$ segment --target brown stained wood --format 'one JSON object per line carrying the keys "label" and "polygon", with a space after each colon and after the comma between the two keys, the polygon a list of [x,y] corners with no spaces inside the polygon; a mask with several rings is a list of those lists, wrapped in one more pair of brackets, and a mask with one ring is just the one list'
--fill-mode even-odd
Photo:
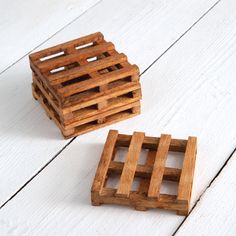
{"label": "brown stained wood", "polygon": [[61,110],[60,110],[55,102],[49,94],[49,92],[48,94],[40,83],[36,75],[33,74],[33,81],[37,86],[43,94],[47,100],[52,106],[59,115],[61,114]]}
{"label": "brown stained wood", "polygon": [[79,110],[72,113],[68,113],[64,115],[64,116],[68,114],[72,114],[72,116],[67,118],[64,120],[63,121],[64,125],[66,126],[70,124],[84,119],[89,117],[97,115],[122,106],[136,102],[140,101],[140,98],[132,98],[134,99],[126,98],[127,97],[121,98],[118,97],[108,101],[108,105],[104,108],[100,110],[97,109],[96,105],[91,107],[87,107],[83,109],[79,109]]}
{"label": "brown stained wood", "polygon": [[48,78],[51,84],[52,85],[61,84],[59,83],[65,82],[80,76],[91,73],[95,71],[101,70],[107,67],[114,65],[123,61],[127,60],[127,56],[126,58],[125,54],[121,53],[116,55],[104,58],[100,60],[91,62],[87,64],[82,67],[76,67],[69,70],[66,70],[61,72],[57,74],[48,75]]}
{"label": "brown stained wood", "polygon": [[165,163],[167,158],[169,147],[171,141],[171,137],[172,136],[163,134],[160,139],[157,150],[153,167],[153,170],[150,182],[150,184],[148,192],[148,197],[158,198],[160,194],[160,189],[165,168]]}
{"label": "brown stained wood", "polygon": [[[65,138],[73,137],[140,114],[141,86],[139,82],[139,70],[137,66],[129,63],[125,54],[117,52],[113,43],[106,41],[101,33],[99,32],[86,36],[33,53],[29,55],[30,65],[33,72],[33,82],[37,87],[37,94],[40,95],[40,103],[50,118],[56,122]],[[54,119],[49,113],[53,111]],[[35,98],[35,91],[33,95]]]}
{"label": "brown stained wood", "polygon": [[131,118],[138,115],[140,113],[132,113],[129,108],[129,110],[123,111],[115,114],[108,117],[106,117],[106,121],[104,123],[100,124],[91,124],[89,123],[81,126],[81,127],[79,126],[75,128],[75,132],[71,135],[64,135],[65,138],[70,138],[76,136],[81,135],[94,130],[110,125],[118,122],[121,121]]}
{"label": "brown stained wood", "polygon": [[65,114],[72,111],[75,111],[82,108],[96,104],[104,100],[106,100],[123,95],[141,88],[139,83],[127,82],[129,83],[125,83],[118,86],[115,86],[102,92],[91,92],[86,94],[86,96],[84,96],[78,97],[78,100],[70,103],[72,104],[68,105],[67,105],[62,109],[62,113]]}
{"label": "brown stained wood", "polygon": [[107,203],[105,204],[110,204],[127,205],[135,207],[137,210],[142,206],[146,206],[146,208],[159,208],[163,209],[180,211],[184,210],[185,206],[183,202],[176,200],[176,196],[167,195],[165,194],[161,194],[159,199],[158,201],[152,198],[148,198],[144,195],[137,194],[139,193],[135,191],[130,191],[130,196],[131,197],[127,198],[116,197],[115,193],[115,189],[104,188],[101,194],[97,196],[97,200],[102,204]]}
{"label": "brown stained wood", "polygon": [[63,95],[63,96],[67,97],[73,94],[85,91],[92,88],[99,86],[104,85],[117,80],[130,76],[137,70],[137,67],[134,65],[130,65],[130,66],[123,68],[122,68],[119,70],[112,71],[107,73],[107,74],[100,75],[95,78],[91,78],[87,80],[83,81],[79,83],[72,84],[65,87],[63,87],[58,90],[59,94]]}
{"label": "brown stained wood", "polygon": [[197,148],[197,138],[195,137],[189,137],[188,140],[186,150],[184,157],[184,160],[181,174],[180,179],[178,191],[178,197],[177,195],[178,200],[186,201],[189,205],[191,196],[193,180],[195,165],[196,156]]}
{"label": "brown stained wood", "polygon": [[106,112],[116,108],[121,107],[127,104],[129,104],[140,101],[141,98],[140,97],[131,99],[126,97],[122,98],[117,97],[109,101],[108,102],[107,106],[105,108],[98,110],[95,105],[95,108],[94,106],[90,108],[91,107],[87,107],[83,109],[79,109],[78,111],[74,111],[73,113],[66,113],[64,116],[68,114],[73,114],[72,116],[67,118],[63,121],[65,125],[66,126],[78,121],[82,120],[89,117],[99,115],[97,114],[101,114],[101,112]]}
{"label": "brown stained wood", "polygon": [[68,129],[81,125],[91,122],[95,120],[101,119],[117,113],[121,112],[121,111],[130,109],[134,107],[136,107],[140,105],[139,101],[133,103],[123,104],[122,106],[112,109],[109,110],[102,113],[99,113],[93,116],[82,119],[72,123],[66,126],[66,129]]}
{"label": "brown stained wood", "polygon": [[128,197],[132,184],[135,173],[138,160],[141,150],[143,141],[145,134],[141,132],[134,132],[131,141],[125,161],[124,167],[122,172],[118,189],[116,193],[117,196],[124,196]]}
{"label": "brown stained wood", "polygon": [[[149,186],[149,179],[150,179],[153,168],[154,163],[155,159],[156,152],[152,150],[149,150],[148,153],[147,157],[146,162],[143,169],[145,170],[141,171],[138,169],[140,169],[139,166],[137,166],[135,175],[138,175],[139,173],[143,173],[149,176],[147,177],[149,178],[144,178],[144,175],[143,177],[140,181],[139,187],[138,189],[138,193],[143,194],[147,194]],[[141,208],[136,207],[137,210],[146,210],[146,208],[145,207]],[[180,179],[179,178],[179,173],[176,173],[176,180]],[[164,176],[168,178],[168,173],[166,176],[164,173]],[[172,174],[171,176],[173,176]]]}
{"label": "brown stained wood", "polygon": [[29,56],[31,60],[37,60],[41,58],[55,54],[59,52],[65,51],[69,48],[71,47],[75,48],[75,47],[79,46],[92,42],[97,41],[104,37],[102,33],[98,32],[97,33],[91,34],[87,36],[82,37],[78,39],[72,40],[65,43],[60,44],[43,50],[30,54],[30,56]]}
{"label": "brown stained wood", "polygon": [[[150,151],[150,154],[152,154],[147,156],[152,158],[147,159],[150,160],[144,165],[137,165],[135,175],[135,177],[141,177],[142,179],[140,183],[141,186],[142,181],[143,180],[147,181],[146,180],[151,178],[152,171],[155,158],[154,157],[156,156],[152,156],[150,155],[155,155],[156,153],[152,151]],[[178,182],[180,177],[181,171],[180,169],[174,168],[165,167],[163,177],[164,180]],[[112,161],[109,166],[108,174],[121,174],[124,166],[124,163],[116,162],[117,161]],[[143,190],[141,191],[140,189],[141,187],[139,188],[139,192],[143,192],[147,193],[148,192]]]}
{"label": "brown stained wood", "polygon": [[[106,172],[104,178],[108,179],[115,175],[120,176],[119,184],[117,188],[108,188],[104,183],[102,191],[92,191],[91,198],[93,205],[98,205],[106,203],[110,204],[127,205],[132,206],[137,210],[146,210],[150,208],[161,208],[175,211],[179,214],[183,215],[187,215],[189,211],[191,189],[193,178],[193,169],[194,163],[190,160],[195,160],[196,148],[196,139],[191,137],[187,140],[171,139],[171,135],[161,135],[161,138],[144,136],[144,133],[136,132],[132,135],[117,134],[115,144],[113,147],[113,156],[105,166]],[[171,143],[174,149],[178,152],[180,151],[185,152],[183,170],[165,167],[165,162],[168,150],[171,148]],[[188,195],[188,201],[184,197],[180,198],[178,192],[178,196],[174,195],[160,193],[160,183],[164,180],[173,181],[179,184],[182,182],[187,185],[183,185],[183,195]],[[128,153],[124,162],[114,160],[115,154],[119,147],[128,147]],[[141,149],[148,149],[148,154],[145,164],[138,164],[138,159]],[[135,177],[140,178],[140,183],[138,189],[134,191],[130,188]],[[186,182],[183,181],[183,174],[190,179]],[[152,186],[152,182],[157,185]],[[154,195],[150,194],[150,189],[152,189],[151,193]],[[91,189],[95,189],[93,185]],[[155,176],[153,177],[153,172]]]}
{"label": "brown stained wood", "polygon": [[[44,96],[39,89],[40,88],[37,88],[37,92],[33,93],[34,98],[38,99],[35,97],[40,96],[41,98],[40,103],[44,109],[46,113],[57,125],[60,129],[62,133],[65,138],[69,138],[83,134],[106,126],[123,120],[131,118],[139,114],[140,113],[134,113],[130,110],[132,109],[124,110],[127,108],[123,108],[120,112],[110,115],[106,118],[106,122],[101,124],[95,124],[90,122],[85,124],[74,127],[75,128],[66,129],[66,127],[61,124],[58,116],[53,108],[47,101]],[[140,106],[140,103],[134,103],[135,105]]]}
{"label": "brown stained wood", "polygon": [[48,61],[43,61],[38,64],[38,68],[43,72],[49,71],[55,68],[58,68],[62,66],[66,66],[67,65],[75,62],[79,62],[81,60],[86,59],[91,57],[95,57],[95,56],[106,52],[106,51],[111,49],[114,48],[114,44],[110,43],[112,42],[108,42],[100,45],[90,46],[90,47],[79,50],[74,50],[76,51],[72,54],[66,55],[62,57],[57,57],[52,59]]}
{"label": "brown stained wood", "polygon": [[[185,152],[186,147],[187,143],[187,140],[179,139],[171,139],[170,147],[169,151],[178,152]],[[145,136],[143,144],[143,148],[151,149],[153,150],[157,150],[160,138],[155,137]],[[117,144],[120,146],[125,147],[129,146],[129,145],[132,135],[121,134],[120,133],[118,137]]]}
{"label": "brown stained wood", "polygon": [[109,165],[112,158],[115,146],[118,134],[118,131],[114,130],[110,130],[107,137],[99,164],[98,165],[98,166],[93,184],[92,190],[90,191],[94,192],[96,191],[101,192],[103,188]]}

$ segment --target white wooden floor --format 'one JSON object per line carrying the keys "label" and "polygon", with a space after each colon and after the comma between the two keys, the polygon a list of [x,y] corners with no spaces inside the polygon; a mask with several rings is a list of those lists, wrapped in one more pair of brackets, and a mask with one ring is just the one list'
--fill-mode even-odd
{"label": "white wooden floor", "polygon": [[[64,1],[48,0],[22,0],[8,1],[0,0],[0,172],[0,235],[143,235],[236,235],[236,58],[236,0],[128,0],[124,1],[108,0],[70,0]],[[63,139],[57,127],[47,117],[39,105],[31,96],[31,74],[28,61],[28,53],[91,33],[101,30],[107,39],[114,42],[118,50],[127,54],[131,62],[138,64],[142,73],[141,78],[143,95],[141,116],[68,140]],[[111,128],[123,133],[131,133],[135,130],[142,131],[151,136],[158,136],[162,133],[168,133],[177,138],[186,138],[190,135],[198,137],[198,152],[192,201],[192,211],[188,217],[178,216],[173,212],[161,210],[151,210],[144,212],[135,211],[131,208],[108,205],[93,208],[90,204],[90,188],[100,156],[107,132]]]}

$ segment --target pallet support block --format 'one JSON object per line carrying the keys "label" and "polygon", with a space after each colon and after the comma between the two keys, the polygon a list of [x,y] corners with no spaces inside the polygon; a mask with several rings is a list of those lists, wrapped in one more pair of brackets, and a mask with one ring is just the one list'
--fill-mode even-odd
{"label": "pallet support block", "polygon": [[102,34],[99,32],[30,54],[30,64],[33,74],[33,86],[32,84],[33,96],[36,98],[41,97],[40,103],[48,115],[53,119],[60,129],[63,135],[68,138],[82,134],[93,130],[134,116],[140,114],[141,87],[139,81],[139,70],[137,66],[129,63],[125,54],[117,52],[113,43],[107,42]]}
{"label": "pallet support block", "polygon": [[[181,215],[188,215],[190,208],[190,203],[192,188],[197,148],[197,141],[196,137],[189,137],[188,140],[172,139],[170,135],[163,134],[160,138],[146,136],[141,132],[136,132],[132,135],[118,134],[117,130],[110,130],[102,154],[91,189],[91,199],[92,205],[97,206],[103,204],[115,204],[132,206],[137,210],[146,210],[150,208],[161,208],[175,211]],[[174,152],[182,152],[184,157],[182,169],[166,167],[167,156],[169,151]],[[161,193],[161,185],[163,181],[172,181],[178,184],[178,191],[177,195],[167,194]],[[118,148],[124,148],[128,149],[123,162],[114,159]],[[107,181],[114,176],[119,176],[119,182],[117,186],[112,188],[107,185]],[[147,156],[144,164],[139,164],[140,153],[142,149],[147,149]],[[135,177],[139,178],[139,183],[136,190],[132,190],[132,185]]]}

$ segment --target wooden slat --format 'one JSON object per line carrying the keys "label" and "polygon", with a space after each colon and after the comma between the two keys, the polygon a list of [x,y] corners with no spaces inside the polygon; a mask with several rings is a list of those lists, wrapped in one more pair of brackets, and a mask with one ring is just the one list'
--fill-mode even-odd
{"label": "wooden slat", "polygon": [[29,56],[32,61],[35,60],[37,60],[41,58],[55,54],[59,52],[65,51],[68,47],[75,47],[92,42],[99,40],[99,39],[104,37],[102,33],[98,32],[82,37],[81,38],[72,40],[65,43],[59,44],[55,46],[30,54]]}
{"label": "wooden slat", "polygon": [[[147,189],[146,194],[148,191],[148,189],[152,172],[154,162],[156,153],[155,151],[149,151],[146,164],[144,165],[140,165],[138,164],[136,168],[135,177],[141,177],[140,186],[142,182],[147,180]],[[179,181],[180,176],[181,172],[181,169],[165,167],[163,178],[165,180],[173,181],[175,182]],[[115,161],[111,161],[108,171],[109,174],[121,174],[124,166],[124,163]]]}
{"label": "wooden slat", "polygon": [[59,73],[50,75],[48,77],[49,80],[52,85],[60,84],[61,83],[72,79],[83,75],[91,73],[95,71],[100,70],[113,65],[121,63],[123,61],[127,60],[127,58],[125,54],[122,53],[117,55],[107,57],[97,61],[91,62],[86,65],[82,66],[84,67],[79,67],[73,68],[69,70],[63,71]]}
{"label": "wooden slat", "polygon": [[107,173],[108,168],[111,160],[114,153],[116,141],[118,136],[118,131],[116,130],[110,130],[107,137],[104,147],[103,151],[97,170],[92,187],[92,192],[101,192],[102,188],[103,188]]}
{"label": "wooden slat", "polygon": [[[156,151],[150,150],[148,152],[147,158],[145,164],[145,169],[148,170],[144,172],[150,174],[148,177],[150,178],[151,176],[152,171],[155,158]],[[150,179],[144,178],[143,177],[140,181],[138,191],[139,194],[147,194],[148,190],[149,184]],[[144,207],[137,207],[136,205],[136,210],[146,210],[146,208]],[[138,166],[137,166],[135,175],[136,173],[138,176],[139,170]]]}
{"label": "wooden slat", "polygon": [[117,195],[122,196],[128,197],[130,192],[133,180],[135,173],[138,160],[142,146],[143,141],[145,134],[141,132],[134,132],[131,141],[126,158],[124,167],[121,176],[119,186],[116,193]]}
{"label": "wooden slat", "polygon": [[114,48],[114,44],[110,42],[105,42],[105,43],[93,46],[87,47],[89,48],[84,48],[79,50],[75,50],[74,49],[73,54],[66,55],[61,57],[57,57],[52,59],[48,61],[43,61],[41,62],[37,65],[39,69],[43,72],[49,71],[75,62],[79,62],[79,60],[86,59],[92,57],[94,57],[105,52]]}
{"label": "wooden slat", "polygon": [[103,92],[92,94],[85,98],[87,99],[82,98],[79,100],[77,100],[77,103],[72,103],[62,109],[62,113],[64,114],[69,113],[72,111],[74,111],[91,105],[96,104],[101,101],[107,99],[113,98],[127,93],[141,88],[140,83],[134,82],[130,82],[119,86],[118,86]]}
{"label": "wooden slat", "polygon": [[197,142],[197,138],[195,137],[189,137],[188,140],[186,149],[184,157],[183,165],[179,183],[178,191],[178,195],[177,196],[178,200],[185,200],[189,202],[191,196],[191,192],[193,179],[195,163],[196,158]]}
{"label": "wooden slat", "polygon": [[[80,126],[75,128],[75,133],[72,135],[67,135],[66,138],[70,138],[76,136],[87,133],[88,132],[93,131],[100,128],[116,123],[121,121],[124,120],[131,118],[141,113],[136,112],[132,112],[132,113],[128,110],[127,112],[127,110],[115,114],[108,117],[106,117],[106,121],[104,123],[100,124],[86,124],[80,127]],[[140,104],[139,105],[140,107]]]}
{"label": "wooden slat", "polygon": [[[66,125],[71,124],[69,123],[75,122],[82,119],[92,116],[96,115],[101,112],[99,111],[95,108],[91,108],[89,107],[87,108],[81,109],[77,111],[73,112],[73,116],[72,118],[64,119],[63,122]],[[134,98],[122,97],[118,97],[111,100],[109,100],[107,107],[102,110],[102,112],[105,112],[110,110],[111,109],[117,108],[125,104],[132,103],[139,101],[140,101],[141,97]]]}
{"label": "wooden slat", "polygon": [[[185,152],[186,147],[187,143],[187,140],[181,139],[171,139],[170,147],[169,151],[181,152]],[[145,136],[143,143],[143,148],[151,149],[153,150],[157,150],[160,138],[157,137]],[[132,135],[120,134],[118,135],[117,144],[120,146],[124,147],[128,147],[132,137]]]}
{"label": "wooden slat", "polygon": [[33,77],[33,81],[37,86],[45,97],[50,104],[55,110],[58,114],[58,115],[62,115],[61,112],[61,110],[60,110],[55,102],[45,90],[41,84],[40,84],[38,80],[37,75],[36,76],[33,72],[32,79]]}
{"label": "wooden slat", "polygon": [[138,68],[136,65],[131,65],[126,67],[115,71],[109,72],[103,75],[101,75],[96,78],[92,78],[82,82],[70,85],[68,85],[59,89],[58,91],[61,96],[66,97],[71,95],[77,93],[96,87],[102,85],[107,84],[114,81],[130,76],[134,73],[137,72]]}
{"label": "wooden slat", "polygon": [[71,123],[65,126],[65,129],[71,129],[71,128],[85,124],[99,119],[105,118],[107,117],[125,110],[131,109],[131,108],[140,106],[140,101],[136,101],[136,102],[124,104],[118,107],[108,110],[104,112],[98,113],[95,115],[89,117],[83,118],[82,118],[79,120]]}
{"label": "wooden slat", "polygon": [[162,134],[160,138],[160,139],[157,152],[156,153],[155,160],[153,168],[152,176],[151,177],[150,184],[148,192],[148,197],[154,197],[158,198],[160,194],[160,189],[164,173],[165,167],[165,163],[167,158],[169,147],[171,140],[171,135]]}
{"label": "wooden slat", "polygon": [[[181,211],[185,209],[185,205],[183,202],[179,201],[176,200],[176,196],[174,195],[161,194],[159,200],[150,198],[146,197],[148,196],[137,194],[139,192],[135,191],[131,191],[130,193],[130,197],[128,198],[120,198],[116,197],[115,193],[115,189],[109,188],[104,188],[101,194],[98,198],[102,203],[110,204],[127,205],[133,205],[138,206],[138,208],[145,206],[148,208],[160,208],[172,210],[177,210]],[[132,199],[132,201],[129,200]]]}

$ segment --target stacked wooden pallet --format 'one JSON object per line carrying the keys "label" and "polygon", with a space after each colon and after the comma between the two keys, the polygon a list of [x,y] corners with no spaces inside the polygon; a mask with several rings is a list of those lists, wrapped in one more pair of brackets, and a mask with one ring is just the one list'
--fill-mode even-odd
{"label": "stacked wooden pallet", "polygon": [[96,33],[74,40],[34,53],[29,56],[30,60],[30,65],[33,72],[33,78],[32,89],[34,98],[40,102],[49,117],[54,120],[60,129],[65,138],[69,138],[134,116],[140,113],[140,109],[141,89],[139,81],[139,70],[137,66],[129,63],[126,56],[122,53],[118,53],[112,43],[105,41],[102,33]]}
{"label": "stacked wooden pallet", "polygon": [[[187,215],[190,209],[190,201],[191,197],[197,147],[197,141],[196,137],[189,137],[188,140],[171,139],[171,135],[163,135],[159,138],[146,136],[141,132],[135,132],[131,135],[118,134],[117,130],[110,130],[103,151],[94,180],[91,191],[91,200],[93,205],[99,205],[104,203],[126,205],[134,206],[136,210],[145,210],[149,208],[162,208],[176,211],[180,215]],[[182,169],[166,167],[167,156],[169,151],[176,152],[180,152],[184,153],[184,157]],[[161,193],[161,185],[164,181],[171,181],[178,184],[178,191],[177,195],[167,194]],[[127,148],[127,154],[124,159],[124,163],[115,159],[117,151],[120,147]],[[119,183],[116,188],[111,188],[106,184],[113,175],[119,176]],[[149,151],[148,152],[145,164],[138,164],[142,148]],[[135,178],[139,179],[139,188],[135,191],[131,189]]]}

